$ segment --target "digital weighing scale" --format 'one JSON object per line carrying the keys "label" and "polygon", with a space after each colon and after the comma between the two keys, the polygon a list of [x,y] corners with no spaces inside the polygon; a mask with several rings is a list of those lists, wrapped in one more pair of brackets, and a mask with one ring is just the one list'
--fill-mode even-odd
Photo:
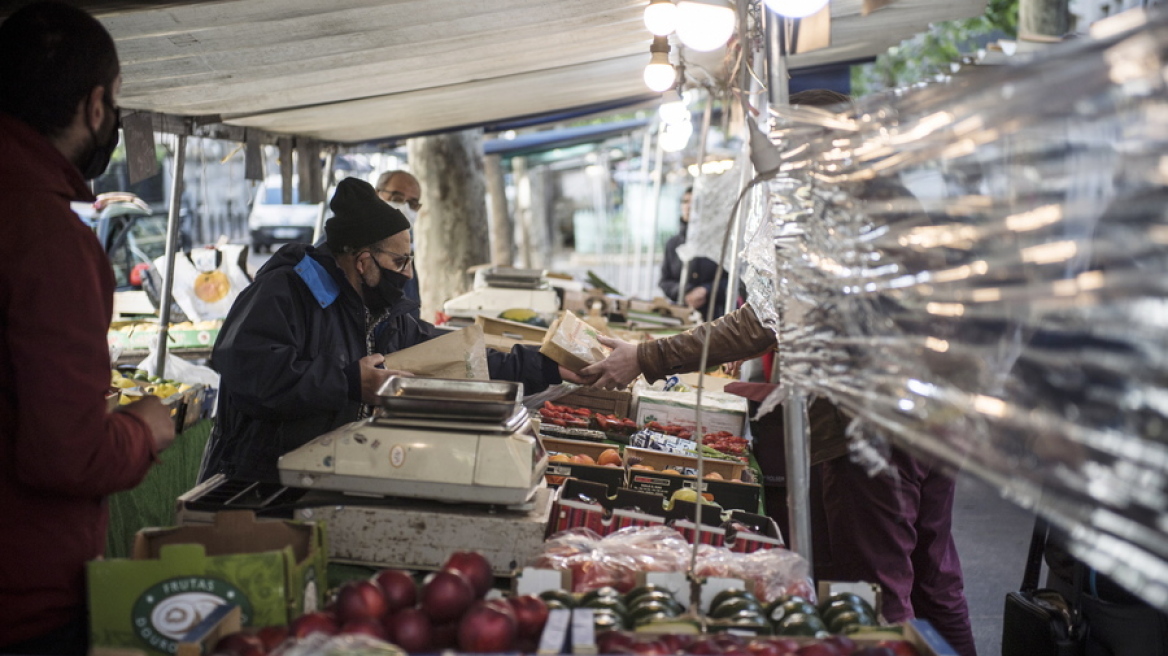
{"label": "digital weighing scale", "polygon": [[515,506],[528,503],[542,484],[548,458],[521,403],[522,384],[512,382],[415,378],[392,376],[379,391],[380,405],[373,417],[338,428],[279,458],[280,483],[295,488],[338,491],[353,495],[384,496],[467,503]]}

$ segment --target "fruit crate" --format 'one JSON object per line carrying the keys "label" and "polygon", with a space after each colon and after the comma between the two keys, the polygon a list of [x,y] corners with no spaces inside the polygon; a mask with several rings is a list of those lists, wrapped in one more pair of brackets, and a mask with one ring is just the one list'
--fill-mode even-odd
{"label": "fruit crate", "polygon": [[[615,466],[591,465],[583,463],[549,460],[546,476],[549,485],[559,485],[568,479],[579,479],[606,485],[607,494],[615,494],[617,490],[626,485],[626,471],[622,464]],[[576,455],[586,455],[595,461],[599,460],[604,452],[610,450],[617,450],[617,446],[586,441],[560,439],[542,436],[541,440],[546,450],[554,453]]]}
{"label": "fruit crate", "polygon": [[631,392],[625,391],[582,387],[553,401],[554,404],[580,408],[585,408],[593,412],[625,418],[630,416],[629,412],[632,399]]}

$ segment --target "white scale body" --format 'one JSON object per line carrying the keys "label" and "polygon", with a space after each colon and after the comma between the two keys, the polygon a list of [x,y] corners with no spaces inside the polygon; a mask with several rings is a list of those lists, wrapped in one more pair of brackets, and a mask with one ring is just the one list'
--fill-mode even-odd
{"label": "white scale body", "polygon": [[320,436],[279,459],[280,482],[290,487],[338,491],[361,495],[388,496],[486,504],[516,505],[525,504],[542,484],[548,459],[546,452],[532,430],[530,422],[524,414],[504,425],[449,423],[421,420],[373,418],[349,424]]}

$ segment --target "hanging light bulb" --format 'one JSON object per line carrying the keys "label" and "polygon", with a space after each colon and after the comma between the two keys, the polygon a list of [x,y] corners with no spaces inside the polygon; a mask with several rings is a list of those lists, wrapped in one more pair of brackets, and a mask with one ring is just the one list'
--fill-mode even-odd
{"label": "hanging light bulb", "polygon": [[766,5],[773,11],[785,17],[792,18],[803,18],[819,12],[827,5],[829,0],[764,0]]}
{"label": "hanging light bulb", "polygon": [[686,101],[681,94],[678,93],[676,89],[666,90],[662,97],[662,103],[659,108],[659,115],[662,121],[668,124],[679,123],[685,121],[691,120],[690,113]]}
{"label": "hanging light bulb", "polygon": [[656,36],[667,36],[675,30],[677,9],[672,0],[650,0],[650,4],[646,8],[644,14],[644,21],[647,29]]}
{"label": "hanging light bulb", "polygon": [[725,45],[734,31],[736,20],[735,11],[727,0],[681,0],[677,6],[677,34],[684,45],[696,51],[705,52],[714,50]]}
{"label": "hanging light bulb", "polygon": [[653,91],[662,92],[672,87],[676,80],[676,71],[670,62],[668,54],[670,50],[667,38],[659,35],[654,40],[650,49],[651,59],[644,71],[644,82]]}
{"label": "hanging light bulb", "polygon": [[685,149],[693,133],[693,125],[691,120],[686,120],[678,123],[665,125],[659,137],[662,150],[669,153],[679,152]]}

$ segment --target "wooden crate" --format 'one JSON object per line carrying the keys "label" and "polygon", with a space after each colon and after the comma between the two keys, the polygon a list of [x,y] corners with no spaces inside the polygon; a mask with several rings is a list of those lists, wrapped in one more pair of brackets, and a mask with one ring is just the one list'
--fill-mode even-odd
{"label": "wooden crate", "polygon": [[629,410],[632,398],[631,392],[626,391],[583,387],[552,402],[556,404],[588,409],[596,413],[615,415],[622,418],[629,417]]}

